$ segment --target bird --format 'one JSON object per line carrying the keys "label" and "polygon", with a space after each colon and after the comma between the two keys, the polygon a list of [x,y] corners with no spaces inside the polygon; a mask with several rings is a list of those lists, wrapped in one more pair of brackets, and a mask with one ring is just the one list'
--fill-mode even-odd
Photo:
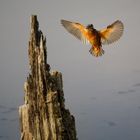
{"label": "bird", "polygon": [[82,25],[81,23],[69,21],[67,20],[61,19],[61,21],[60,21],[63,27],[70,33],[85,44],[90,44],[91,46],[90,50],[89,51],[93,56],[98,57],[103,55],[105,51],[103,50],[102,45],[107,45],[112,43],[120,39],[120,38],[123,34],[124,28],[123,22],[119,20],[117,20],[111,24],[104,28],[100,30],[95,29],[93,25],[94,24],[89,24],[86,26]]}

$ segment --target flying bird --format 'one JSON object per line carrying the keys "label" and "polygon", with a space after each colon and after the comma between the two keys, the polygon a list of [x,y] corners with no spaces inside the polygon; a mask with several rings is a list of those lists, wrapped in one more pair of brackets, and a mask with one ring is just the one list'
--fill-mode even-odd
{"label": "flying bird", "polygon": [[102,45],[109,44],[110,44],[116,41],[121,37],[123,33],[124,27],[123,23],[119,20],[116,21],[110,25],[105,28],[101,30],[96,30],[93,25],[94,24],[90,24],[86,26],[85,26],[79,23],[69,21],[65,20],[61,20],[61,23],[67,31],[73,35],[78,39],[80,40],[85,44],[91,44],[91,49],[89,51],[93,56],[97,57],[102,56],[103,53],[104,55],[104,50],[102,49]]}

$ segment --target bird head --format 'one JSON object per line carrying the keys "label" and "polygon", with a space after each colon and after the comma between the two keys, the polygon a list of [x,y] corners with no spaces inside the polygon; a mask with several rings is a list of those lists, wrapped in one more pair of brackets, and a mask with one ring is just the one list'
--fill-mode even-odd
{"label": "bird head", "polygon": [[86,28],[89,29],[94,29],[94,28],[93,24],[89,24],[89,26],[88,24]]}

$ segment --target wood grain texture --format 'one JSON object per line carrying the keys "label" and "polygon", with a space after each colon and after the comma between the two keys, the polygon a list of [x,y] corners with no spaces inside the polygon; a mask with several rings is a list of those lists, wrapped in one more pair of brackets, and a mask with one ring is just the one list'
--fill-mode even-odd
{"label": "wood grain texture", "polygon": [[30,72],[24,85],[25,96],[24,99],[24,105],[20,106],[19,109],[20,120],[21,132],[21,140],[77,140],[76,135],[75,121],[74,117],[70,114],[69,110],[65,109],[63,86],[62,75],[61,73],[56,71],[52,72],[50,72],[50,65],[46,63],[48,62],[47,61],[46,39],[43,34],[39,29],[39,24],[37,20],[37,16],[33,15],[32,17],[31,15],[31,24],[30,37],[28,49],[29,62],[30,68]]}

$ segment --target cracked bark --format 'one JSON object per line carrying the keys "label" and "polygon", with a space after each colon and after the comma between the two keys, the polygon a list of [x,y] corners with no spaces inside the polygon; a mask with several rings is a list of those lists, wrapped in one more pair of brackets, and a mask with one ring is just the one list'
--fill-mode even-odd
{"label": "cracked bark", "polygon": [[39,24],[37,20],[37,16],[33,15],[30,22],[31,26],[29,43],[28,50],[29,62],[30,68],[30,72],[24,85],[25,96],[24,99],[24,105],[23,105],[19,107],[19,111],[21,130],[21,140],[77,140],[76,135],[75,121],[74,117],[70,114],[69,110],[65,109],[63,86],[62,75],[61,73],[56,71],[50,72],[50,65],[46,63],[48,62],[47,61],[46,39],[43,34],[39,28]]}

